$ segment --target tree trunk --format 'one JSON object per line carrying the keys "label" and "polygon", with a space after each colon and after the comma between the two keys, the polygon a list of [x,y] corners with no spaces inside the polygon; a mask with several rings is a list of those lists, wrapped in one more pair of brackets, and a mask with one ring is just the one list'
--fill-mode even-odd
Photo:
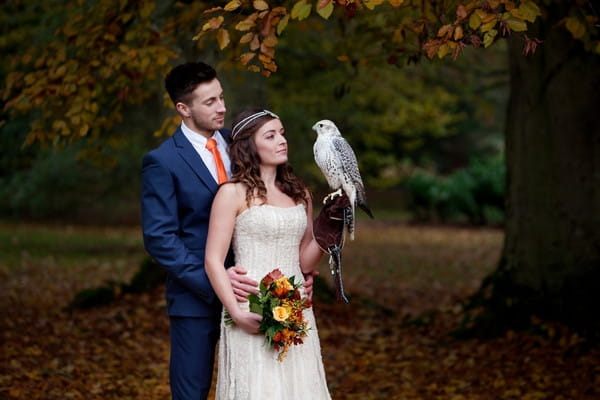
{"label": "tree trunk", "polygon": [[483,284],[480,294],[485,294],[488,313],[487,324],[480,324],[479,328],[491,329],[510,326],[517,327],[527,325],[532,315],[561,321],[573,326],[590,328],[599,322],[600,286],[600,57],[589,52],[563,28],[555,25],[561,12],[558,6],[551,6],[547,18],[539,22],[527,35],[545,40],[533,55],[525,56],[521,54],[523,43],[520,38],[510,38],[509,45],[511,87],[506,128],[507,206],[504,249],[498,268]]}

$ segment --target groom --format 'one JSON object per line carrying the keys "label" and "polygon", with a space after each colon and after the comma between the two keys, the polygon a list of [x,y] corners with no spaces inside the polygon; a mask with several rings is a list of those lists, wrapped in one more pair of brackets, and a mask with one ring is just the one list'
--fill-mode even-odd
{"label": "groom", "polygon": [[[143,236],[146,250],[167,272],[166,292],[167,306],[170,322],[170,382],[173,400],[197,400],[206,398],[211,385],[215,348],[219,335],[221,305],[211,286],[204,269],[204,255],[211,205],[219,185],[218,163],[222,165],[221,178],[226,174],[230,176],[229,158],[226,150],[230,132],[222,130],[226,111],[222,87],[213,68],[201,62],[190,62],[173,68],[165,78],[166,89],[182,119],[180,127],[156,149],[145,155],[142,167],[142,190],[141,203]],[[245,276],[246,272],[242,267],[230,267],[228,273],[239,301],[244,301],[247,295],[258,292],[257,282]],[[215,139],[218,155],[205,147],[210,139]],[[229,257],[227,266],[231,266],[233,260]]]}

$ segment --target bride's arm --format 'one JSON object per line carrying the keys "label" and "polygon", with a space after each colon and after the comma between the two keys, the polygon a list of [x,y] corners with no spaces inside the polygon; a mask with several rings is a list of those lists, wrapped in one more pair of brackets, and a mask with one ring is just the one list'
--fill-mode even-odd
{"label": "bride's arm", "polygon": [[312,201],[309,200],[307,207],[307,226],[300,245],[300,263],[301,269],[304,274],[310,273],[316,269],[317,265],[323,254],[312,233],[313,229],[313,216]]}
{"label": "bride's arm", "polygon": [[261,317],[257,314],[243,311],[239,308],[229,276],[226,271],[224,264],[231,241],[233,233],[236,217],[241,209],[240,204],[244,203],[244,199],[240,199],[240,193],[235,184],[223,184],[216,195],[212,205],[205,257],[205,266],[208,277],[218,297],[236,324],[248,333],[257,333]]}

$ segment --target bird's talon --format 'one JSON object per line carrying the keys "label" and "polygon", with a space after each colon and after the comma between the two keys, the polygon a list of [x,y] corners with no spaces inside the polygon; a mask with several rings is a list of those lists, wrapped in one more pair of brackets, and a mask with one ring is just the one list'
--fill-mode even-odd
{"label": "bird's talon", "polygon": [[341,188],[334,192],[330,193],[324,197],[323,202],[323,204],[326,204],[328,200],[333,200],[338,196],[342,196],[343,194],[343,192]]}

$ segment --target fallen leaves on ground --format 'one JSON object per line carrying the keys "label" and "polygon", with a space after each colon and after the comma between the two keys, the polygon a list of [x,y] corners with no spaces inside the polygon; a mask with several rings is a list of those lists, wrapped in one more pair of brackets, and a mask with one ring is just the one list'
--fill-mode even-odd
{"label": "fallen leaves on ground", "polygon": [[[356,241],[348,244],[344,251],[344,276],[351,303],[344,305],[324,301],[325,295],[315,299],[315,309],[329,386],[334,399],[393,399],[460,400],[517,399],[590,400],[600,398],[600,350],[564,327],[539,320],[544,334],[510,331],[500,338],[457,340],[449,334],[459,326],[463,315],[460,304],[494,266],[502,244],[500,231],[362,223]],[[78,266],[64,267],[64,260],[51,254],[23,255],[17,265],[8,265],[0,257],[0,297],[2,338],[0,360],[0,399],[169,399],[168,374],[168,325],[162,287],[140,295],[123,294],[111,306],[68,312],[63,310],[77,291],[111,279],[126,279],[134,273],[144,253],[129,247],[121,254],[107,261],[95,253]],[[320,275],[330,284],[325,261]],[[122,235],[134,235],[135,231],[125,230]],[[107,245],[100,252],[111,252],[111,246]]]}

